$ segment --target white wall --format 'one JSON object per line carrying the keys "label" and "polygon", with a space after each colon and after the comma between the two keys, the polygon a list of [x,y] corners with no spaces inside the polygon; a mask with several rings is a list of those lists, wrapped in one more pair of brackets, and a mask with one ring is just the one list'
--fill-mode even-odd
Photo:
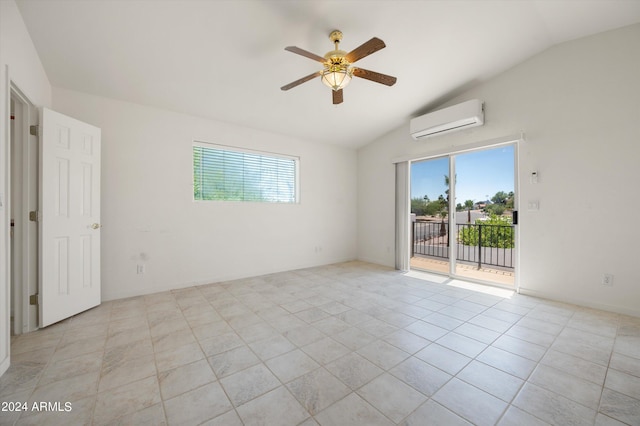
{"label": "white wall", "polygon": [[[394,224],[394,176],[392,159],[409,155],[421,156],[433,151],[509,135],[525,131],[527,142],[520,144],[520,283],[522,291],[546,297],[640,316],[640,278],[636,266],[639,261],[640,227],[638,187],[640,175],[640,24],[557,45],[447,103],[452,104],[475,98],[486,101],[486,126],[418,142],[408,136],[408,123],[358,151],[358,252],[361,259],[393,266]],[[604,287],[599,283],[604,272],[614,274],[614,287]],[[540,211],[526,211],[527,200],[540,200]],[[539,174],[539,184],[529,184],[528,174],[535,169]]]}
{"label": "white wall", "polygon": [[[103,299],[108,300],[192,285],[351,260],[357,258],[356,245],[356,151],[302,140],[167,111],[60,89],[53,88],[54,109],[102,128],[102,273]],[[296,156],[300,157],[301,204],[282,204],[227,202],[194,202],[192,192],[192,143],[194,139],[204,141]],[[144,264],[147,272],[141,275],[136,272],[137,264]]]}
{"label": "white wall", "polygon": [[8,262],[9,254],[9,219],[7,202],[9,198],[9,166],[10,162],[9,145],[9,113],[10,87],[9,78],[35,104],[47,106],[51,104],[51,87],[32,41],[16,5],[13,0],[1,0],[0,5],[0,121],[1,125],[0,138],[0,196],[2,203],[0,207],[0,340],[0,375],[9,367],[9,302],[10,298]]}

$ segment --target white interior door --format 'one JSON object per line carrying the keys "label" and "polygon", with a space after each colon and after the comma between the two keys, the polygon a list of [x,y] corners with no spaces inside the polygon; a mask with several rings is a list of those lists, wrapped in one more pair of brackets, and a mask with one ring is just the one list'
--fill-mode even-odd
{"label": "white interior door", "polygon": [[101,299],[100,278],[100,171],[101,129],[48,109],[44,108],[40,116],[40,243],[39,310],[41,327],[57,322],[100,304]]}

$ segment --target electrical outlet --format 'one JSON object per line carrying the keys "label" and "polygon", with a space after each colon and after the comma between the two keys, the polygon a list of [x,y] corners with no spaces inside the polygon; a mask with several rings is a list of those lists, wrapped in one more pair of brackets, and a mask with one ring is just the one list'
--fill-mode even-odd
{"label": "electrical outlet", "polygon": [[605,286],[609,286],[609,287],[613,286],[614,277],[613,274],[604,273],[602,277],[602,285]]}

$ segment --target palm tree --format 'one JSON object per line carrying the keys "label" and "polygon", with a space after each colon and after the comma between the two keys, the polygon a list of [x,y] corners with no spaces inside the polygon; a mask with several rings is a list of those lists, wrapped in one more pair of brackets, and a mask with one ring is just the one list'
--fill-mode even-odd
{"label": "palm tree", "polygon": [[471,216],[470,212],[473,207],[474,204],[473,200],[466,200],[464,206],[467,209],[468,213],[468,223],[471,223]]}
{"label": "palm tree", "polygon": [[449,193],[450,179],[448,175],[444,175],[444,179],[445,185],[448,188],[445,190],[446,198],[440,195],[438,200],[441,204],[441,208],[440,213],[441,219],[440,236],[444,236],[447,234],[445,222],[445,218],[447,217],[449,208]]}

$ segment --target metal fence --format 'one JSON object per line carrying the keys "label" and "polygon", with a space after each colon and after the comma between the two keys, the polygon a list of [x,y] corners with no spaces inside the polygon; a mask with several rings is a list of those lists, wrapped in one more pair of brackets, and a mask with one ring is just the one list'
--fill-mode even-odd
{"label": "metal fence", "polygon": [[[488,265],[513,269],[514,265],[515,234],[513,225],[463,224],[456,224],[456,260],[478,264],[478,269],[483,265]],[[447,259],[449,258],[449,224],[445,222],[425,222],[415,221],[412,228],[412,256],[416,254]]]}

